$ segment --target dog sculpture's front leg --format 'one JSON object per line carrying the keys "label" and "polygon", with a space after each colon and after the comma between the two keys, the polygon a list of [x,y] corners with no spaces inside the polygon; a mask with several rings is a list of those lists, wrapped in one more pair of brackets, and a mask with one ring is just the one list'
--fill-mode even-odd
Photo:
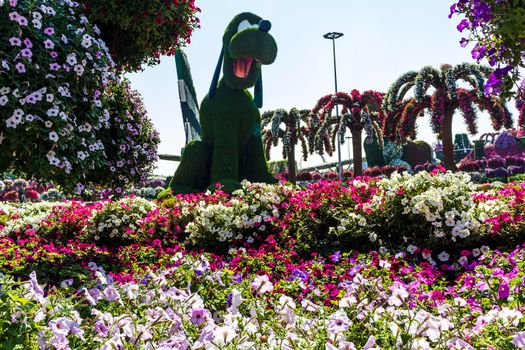
{"label": "dog sculpture's front leg", "polygon": [[215,189],[217,183],[219,183],[223,186],[223,190],[230,193],[240,188],[239,175],[238,135],[237,130],[239,125],[228,125],[229,133],[225,135],[224,132],[224,125],[218,122],[215,122],[215,132],[213,152],[211,168],[211,179],[209,189]]}

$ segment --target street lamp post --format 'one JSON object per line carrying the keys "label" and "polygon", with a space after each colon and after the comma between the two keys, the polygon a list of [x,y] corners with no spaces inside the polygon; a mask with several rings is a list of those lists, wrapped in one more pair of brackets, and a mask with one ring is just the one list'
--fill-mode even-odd
{"label": "street lamp post", "polygon": [[[335,87],[335,93],[337,94],[338,91],[337,82],[336,55],[335,46],[335,40],[343,36],[343,33],[335,32],[330,32],[323,35],[324,38],[332,40],[333,48],[334,75]],[[339,180],[342,180],[342,171],[341,148],[342,141],[341,134],[341,130],[338,130],[338,148],[337,146],[338,152],[338,174]],[[336,117],[339,121],[339,113],[338,106],[336,103]]]}
{"label": "street lamp post", "polygon": [[347,140],[348,154],[348,158],[350,161],[351,157],[350,144],[351,136],[348,136],[344,138]]}

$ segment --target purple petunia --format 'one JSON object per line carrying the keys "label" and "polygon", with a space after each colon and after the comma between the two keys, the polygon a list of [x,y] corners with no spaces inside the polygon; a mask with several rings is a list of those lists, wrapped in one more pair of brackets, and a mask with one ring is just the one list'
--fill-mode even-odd
{"label": "purple petunia", "polygon": [[48,49],[54,49],[55,45],[51,40],[47,39],[43,42],[45,48]]}
{"label": "purple petunia", "polygon": [[49,35],[53,35],[55,32],[54,28],[50,27],[46,27],[48,28],[45,28],[43,32],[45,33],[43,34]]}
{"label": "purple petunia", "polygon": [[463,19],[458,25],[457,28],[459,32],[461,32],[466,28],[470,28],[471,26],[471,22],[468,20],[467,19]]}
{"label": "purple petunia", "polygon": [[22,42],[19,38],[13,37],[12,36],[9,40],[10,45],[13,46],[21,46]]}
{"label": "purple petunia", "polygon": [[34,55],[33,54],[31,50],[26,48],[26,49],[21,50],[20,55],[25,58],[30,58]]}
{"label": "purple petunia", "polygon": [[34,46],[33,45],[30,39],[29,38],[25,38],[27,39],[23,39],[25,40],[23,41],[25,46],[26,46],[26,48],[30,49]]}
{"label": "purple petunia", "polygon": [[26,73],[26,68],[24,64],[20,62],[18,62],[15,66],[15,67],[19,74],[20,73]]}

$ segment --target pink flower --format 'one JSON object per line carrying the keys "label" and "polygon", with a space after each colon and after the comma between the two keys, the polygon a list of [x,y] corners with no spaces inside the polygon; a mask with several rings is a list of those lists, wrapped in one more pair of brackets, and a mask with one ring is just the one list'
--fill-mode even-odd
{"label": "pink flower", "polygon": [[17,0],[10,0],[9,3],[11,7],[16,7],[17,5]]}

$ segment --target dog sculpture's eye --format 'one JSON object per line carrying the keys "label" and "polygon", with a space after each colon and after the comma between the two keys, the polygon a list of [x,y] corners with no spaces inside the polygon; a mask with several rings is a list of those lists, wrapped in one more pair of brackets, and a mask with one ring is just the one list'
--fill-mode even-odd
{"label": "dog sculpture's eye", "polygon": [[246,29],[253,28],[257,29],[258,28],[258,24],[252,24],[247,20],[243,20],[239,25],[237,31],[238,32],[240,32]]}

